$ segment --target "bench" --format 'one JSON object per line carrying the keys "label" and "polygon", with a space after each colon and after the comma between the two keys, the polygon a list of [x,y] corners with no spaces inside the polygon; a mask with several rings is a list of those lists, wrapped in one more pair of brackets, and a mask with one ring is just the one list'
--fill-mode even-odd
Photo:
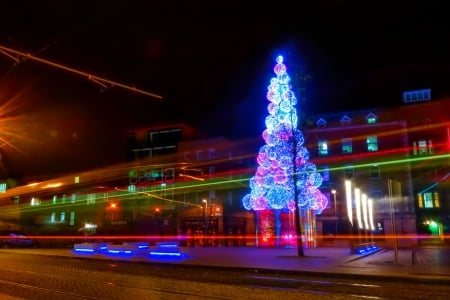
{"label": "bench", "polygon": [[145,242],[125,242],[120,245],[108,245],[107,252],[107,253],[112,254],[118,255],[123,254],[127,255],[138,254],[144,254],[148,251],[149,247],[149,243]]}
{"label": "bench", "polygon": [[77,243],[79,244],[74,244],[73,250],[76,252],[85,253],[105,252],[107,249],[109,244],[107,243]]}
{"label": "bench", "polygon": [[154,248],[150,250],[150,255],[155,256],[177,256],[177,257],[181,256],[181,254],[180,247],[178,242],[164,241],[166,242],[157,242],[155,247]]}

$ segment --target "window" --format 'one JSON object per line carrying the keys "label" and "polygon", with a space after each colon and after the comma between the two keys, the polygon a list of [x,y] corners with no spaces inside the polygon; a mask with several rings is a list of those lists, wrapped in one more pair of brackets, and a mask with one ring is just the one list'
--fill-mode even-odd
{"label": "window", "polygon": [[167,182],[173,182],[175,178],[175,172],[174,168],[166,168],[164,171],[164,180]]}
{"label": "window", "polygon": [[41,200],[38,198],[32,197],[30,203],[31,206],[39,206],[41,204]]}
{"label": "window", "polygon": [[372,179],[376,179],[380,178],[380,167],[377,165],[374,165],[370,166],[370,178]]}
{"label": "window", "polygon": [[69,225],[73,225],[71,226],[75,225],[75,211],[71,211],[70,214]]}
{"label": "window", "polygon": [[198,160],[202,160],[203,158],[203,152],[202,150],[198,150],[197,152],[196,150],[196,159]]}
{"label": "window", "polygon": [[208,155],[209,159],[214,159],[216,156],[216,150],[214,148],[210,148],[208,152]]}
{"label": "window", "polygon": [[414,142],[413,144],[414,150],[414,154],[417,155],[417,154],[420,155],[428,154],[427,143],[427,141],[425,140],[419,140],[418,142]]}
{"label": "window", "polygon": [[350,138],[343,138],[342,141],[342,150],[343,154],[351,154],[352,152],[352,139]]}
{"label": "window", "polygon": [[320,156],[324,156],[328,155],[328,148],[327,141],[325,140],[319,140],[318,145],[318,153]]}
{"label": "window", "polygon": [[86,198],[87,204],[95,204],[96,200],[96,194],[94,193],[89,193]]}
{"label": "window", "polygon": [[431,100],[431,89],[423,89],[425,90],[420,90],[404,92],[403,95],[403,101],[406,103],[411,102],[422,101]]}
{"label": "window", "polygon": [[216,169],[215,166],[210,166],[209,169],[209,175],[210,177],[214,175],[216,173]]}
{"label": "window", "polygon": [[365,118],[367,119],[367,123],[370,124],[376,124],[377,120],[377,116],[375,114],[371,113]]}
{"label": "window", "polygon": [[57,202],[57,195],[53,195],[52,200],[52,204],[56,204]]}
{"label": "window", "polygon": [[430,193],[432,192],[425,192],[427,193],[419,194],[417,195],[418,199],[418,207],[421,208],[439,208],[440,206],[439,194],[436,192]]}
{"label": "window", "polygon": [[354,173],[353,166],[345,166],[344,169],[344,178],[347,179],[353,179],[354,177]]}
{"label": "window", "polygon": [[327,122],[322,118],[321,118],[316,122],[316,126],[319,128],[325,128],[327,124]]}
{"label": "window", "polygon": [[5,183],[0,183],[0,191],[1,193],[5,193],[6,192],[7,184]]}
{"label": "window", "polygon": [[65,212],[61,212],[60,217],[60,222],[65,222],[65,214],[66,216]]}
{"label": "window", "polygon": [[430,140],[428,140],[428,144],[429,154],[433,154],[434,153],[433,148],[432,141]]}
{"label": "window", "polygon": [[191,160],[192,159],[192,155],[191,152],[187,151],[185,152],[184,153],[184,160],[187,161]]}
{"label": "window", "polygon": [[377,136],[368,136],[367,139],[367,149],[369,152],[378,151],[378,145]]}
{"label": "window", "polygon": [[441,207],[440,206],[439,195],[436,191],[434,194],[433,192],[434,200],[434,206],[437,208]]}
{"label": "window", "polygon": [[424,193],[423,196],[424,207],[427,208],[433,208],[433,204],[432,193],[426,192],[428,193]]}
{"label": "window", "polygon": [[419,208],[423,208],[424,204],[423,203],[423,198],[422,194],[419,194],[417,195],[418,199],[418,206]]}
{"label": "window", "polygon": [[351,123],[352,119],[346,115],[345,116],[341,118],[341,125],[343,126],[347,126],[351,125]]}

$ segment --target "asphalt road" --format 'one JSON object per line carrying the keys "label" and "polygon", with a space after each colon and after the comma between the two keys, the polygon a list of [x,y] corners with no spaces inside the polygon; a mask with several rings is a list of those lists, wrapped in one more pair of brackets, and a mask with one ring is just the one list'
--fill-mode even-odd
{"label": "asphalt road", "polygon": [[360,276],[360,278],[328,275],[298,274],[281,274],[251,270],[242,270],[201,266],[154,263],[108,259],[98,259],[86,257],[41,255],[18,250],[0,250],[0,299],[54,299],[208,299],[357,299],[361,298],[384,299],[447,299],[450,294],[450,288],[447,283],[423,284],[400,280],[376,280]]}

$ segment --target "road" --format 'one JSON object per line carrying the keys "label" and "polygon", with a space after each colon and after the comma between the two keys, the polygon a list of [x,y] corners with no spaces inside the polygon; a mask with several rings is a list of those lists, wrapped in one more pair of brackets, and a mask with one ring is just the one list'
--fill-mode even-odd
{"label": "road", "polygon": [[447,284],[431,283],[418,284],[414,282],[397,280],[372,280],[364,277],[313,275],[263,273],[250,270],[228,270],[224,268],[215,268],[162,264],[153,264],[138,262],[92,259],[88,258],[47,256],[3,250],[0,253],[0,299],[7,299],[1,295],[19,299],[47,300],[56,299],[196,299],[357,299],[363,298],[378,299],[448,299],[450,288]]}

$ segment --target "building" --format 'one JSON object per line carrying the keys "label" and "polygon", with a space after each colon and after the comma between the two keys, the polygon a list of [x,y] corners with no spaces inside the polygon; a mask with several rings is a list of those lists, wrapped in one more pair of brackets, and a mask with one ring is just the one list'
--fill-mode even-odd
{"label": "building", "polygon": [[[255,238],[240,238],[255,236],[255,214],[242,208],[241,198],[248,192],[249,178],[255,173],[257,152],[261,144],[260,139],[234,141],[221,137],[206,137],[184,124],[170,125],[138,129],[127,133],[126,163],[69,175],[3,191],[0,195],[2,207],[0,221],[18,225],[21,229],[31,233],[83,235],[151,235],[171,238],[189,236],[185,244],[205,243],[240,244],[253,245]],[[327,242],[350,232],[344,181],[349,180],[373,199],[377,237],[391,244],[393,235],[405,246],[433,237],[435,241],[442,242],[449,231],[450,208],[449,171],[450,130],[448,113],[450,106],[450,99],[431,100],[429,89],[404,93],[404,105],[391,109],[380,108],[315,115],[309,125],[302,129],[311,160],[317,167],[324,179],[320,189],[329,199],[330,206],[316,217],[316,229],[321,242]]]}
{"label": "building", "polygon": [[416,233],[430,232],[428,224],[436,224],[435,234],[442,237],[446,229],[448,233],[449,198],[447,178],[449,173],[449,119],[446,113],[450,107],[448,99],[431,100],[430,90],[421,90],[403,93],[404,105],[391,109],[371,109],[314,116],[314,125],[305,129],[305,138],[311,157],[322,170],[324,181],[321,188],[328,195],[331,205],[317,220],[318,231],[331,238],[335,235],[349,232],[347,211],[344,187],[344,180],[350,180],[375,201],[376,233],[381,235],[399,237],[399,242],[416,244]]}

